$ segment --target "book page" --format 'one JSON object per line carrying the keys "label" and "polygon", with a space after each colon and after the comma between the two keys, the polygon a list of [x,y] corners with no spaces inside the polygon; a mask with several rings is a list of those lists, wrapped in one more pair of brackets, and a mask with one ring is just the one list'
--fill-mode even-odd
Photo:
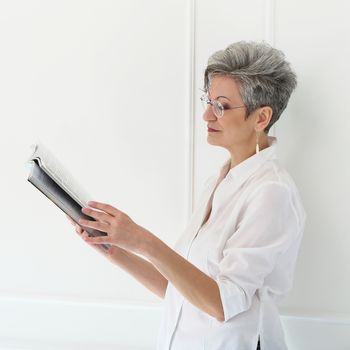
{"label": "book page", "polygon": [[40,165],[45,172],[70,195],[82,206],[86,207],[88,201],[92,199],[90,195],[81,186],[74,178],[72,175],[64,166],[53,154],[48,148],[41,143],[32,146],[33,148],[33,153],[30,157],[29,161],[30,160],[38,159]]}

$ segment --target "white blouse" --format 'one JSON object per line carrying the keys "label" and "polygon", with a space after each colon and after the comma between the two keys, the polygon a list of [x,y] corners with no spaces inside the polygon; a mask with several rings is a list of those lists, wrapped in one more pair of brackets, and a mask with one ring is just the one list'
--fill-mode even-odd
{"label": "white blouse", "polygon": [[[163,315],[158,337],[157,350],[256,350],[259,334],[261,350],[287,350],[277,305],[286,295],[292,287],[296,260],[305,225],[306,214],[294,181],[278,160],[276,155],[277,137],[268,136],[270,146],[230,169],[230,159],[227,160],[218,173],[208,179],[187,227],[177,241],[173,249],[217,282],[224,310],[224,322],[220,321],[193,305],[169,282],[163,302]],[[212,210],[208,221],[201,226],[211,206]]]}

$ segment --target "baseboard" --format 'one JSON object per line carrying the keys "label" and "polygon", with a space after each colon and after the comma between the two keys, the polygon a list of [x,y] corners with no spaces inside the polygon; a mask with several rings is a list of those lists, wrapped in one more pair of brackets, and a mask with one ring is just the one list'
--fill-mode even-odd
{"label": "baseboard", "polygon": [[284,329],[289,350],[350,350],[350,314],[315,312],[304,313],[306,312],[288,312],[281,312],[281,318]]}
{"label": "baseboard", "polygon": [[[0,296],[0,350],[117,350],[146,350],[155,349],[162,309],[161,303],[157,304],[143,304],[126,301],[68,299],[44,297],[8,296]],[[324,313],[303,313],[281,312],[281,317],[289,350],[350,350],[350,315],[346,314]]]}
{"label": "baseboard", "polygon": [[161,310],[160,306],[149,304],[138,304],[130,302],[73,299],[69,300],[56,299],[43,297],[37,298],[0,296],[0,349],[60,350],[76,349],[99,350],[119,349],[132,350],[154,350],[156,346],[156,340],[160,323]]}

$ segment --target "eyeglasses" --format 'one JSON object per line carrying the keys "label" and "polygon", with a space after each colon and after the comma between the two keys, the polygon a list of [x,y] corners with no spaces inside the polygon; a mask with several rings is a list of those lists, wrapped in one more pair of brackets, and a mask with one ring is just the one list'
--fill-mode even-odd
{"label": "eyeglasses", "polygon": [[209,99],[207,94],[205,93],[201,96],[200,100],[202,101],[202,105],[205,111],[207,109],[207,105],[209,104],[212,106],[214,114],[218,119],[223,117],[225,109],[226,110],[228,110],[240,108],[244,108],[247,106],[241,105],[243,106],[238,106],[230,108],[226,108],[217,100],[211,100]]}

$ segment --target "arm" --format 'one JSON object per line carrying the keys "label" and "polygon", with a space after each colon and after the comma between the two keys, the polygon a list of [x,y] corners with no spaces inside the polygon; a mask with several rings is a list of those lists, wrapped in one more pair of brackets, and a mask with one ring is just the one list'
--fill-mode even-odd
{"label": "arm", "polygon": [[169,247],[154,235],[149,233],[149,242],[143,248],[145,255],[148,259],[160,272],[166,279],[170,281],[181,294],[191,303],[203,311],[214,317],[219,321],[224,321],[223,308],[218,286],[215,280],[214,280]]}
{"label": "arm", "polygon": [[[108,253],[100,245],[88,244],[91,246],[108,259],[114,264],[118,266],[135,278],[139,282],[156,295],[163,299],[168,284],[168,280],[149,262],[142,258],[134,254],[116,246],[111,247]],[[83,240],[88,234],[66,214],[68,219],[75,228],[75,230]]]}
{"label": "arm", "polygon": [[168,284],[168,280],[149,262],[142,258],[128,251],[122,250],[119,255],[115,260],[114,263],[128,273],[133,276],[136,280],[142,284],[152,292],[158,296],[163,299],[165,294],[166,289]]}
{"label": "arm", "polygon": [[215,280],[202,272],[167,246],[148,230],[140,250],[184,297],[195,306],[214,317],[219,321],[224,322],[250,307],[254,293],[263,285],[265,277],[270,274],[277,262],[278,257],[282,255],[292,244],[299,244],[300,238],[300,230],[298,220],[289,189],[277,183],[270,183],[262,185],[252,194],[246,210],[234,233],[227,241],[223,251],[223,256],[217,267],[220,272]]}
{"label": "arm", "polygon": [[[134,253],[144,256],[160,273],[166,281],[170,281],[179,292],[190,302],[197,307],[220,321],[224,321],[223,309],[218,284],[214,280],[178,254],[163,242],[156,236],[149,231],[133,222],[129,216],[110,205],[98,202],[89,202],[89,206],[106,211],[101,213],[89,208],[84,208],[83,212],[100,221],[95,221],[79,220],[79,223],[85,226],[97,229],[108,233],[108,236],[90,237],[83,238],[88,242],[98,244],[103,243],[122,248],[133,256]],[[126,262],[128,259],[126,253],[125,258],[121,264],[129,271],[133,271],[134,276],[141,281],[145,281],[145,277],[140,272],[138,267],[141,261],[133,257],[133,262],[129,262],[126,268]],[[155,281],[158,275],[151,267],[147,267],[146,271],[149,279]],[[157,286],[163,285],[160,281]]]}
{"label": "arm", "polygon": [[247,310],[250,306],[252,297],[255,292],[263,283],[265,277],[272,271],[278,256],[283,254],[292,242],[300,237],[299,223],[295,213],[289,190],[277,183],[272,182],[259,187],[252,195],[253,199],[244,212],[244,217],[238,225],[236,230],[227,241],[219,266],[220,274],[215,280],[211,278],[169,247],[156,236],[146,229],[138,225],[126,214],[120,210],[108,204],[92,201],[88,202],[90,207],[103,210],[102,213],[90,208],[82,208],[83,212],[99,221],[79,220],[79,224],[106,232],[108,236],[90,237],[86,239],[89,243],[102,244],[111,244],[145,257],[188,301],[203,311],[214,317],[219,321],[225,322],[240,312]]}

